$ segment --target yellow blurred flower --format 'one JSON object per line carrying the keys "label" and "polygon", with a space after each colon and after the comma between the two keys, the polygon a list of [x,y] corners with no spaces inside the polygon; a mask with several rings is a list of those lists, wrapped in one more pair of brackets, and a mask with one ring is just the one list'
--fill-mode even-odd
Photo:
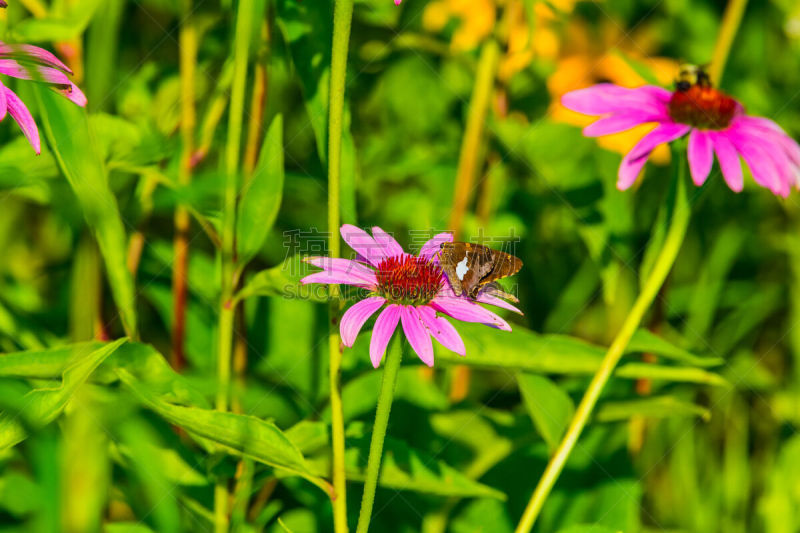
{"label": "yellow blurred flower", "polygon": [[[679,62],[661,57],[647,57],[647,52],[653,44],[646,32],[633,37],[621,36],[617,26],[610,24],[601,28],[605,35],[598,40],[592,38],[590,31],[585,25],[574,25],[570,28],[569,49],[558,61],[556,70],[549,78],[547,84],[552,100],[550,117],[554,120],[568,123],[583,127],[594,121],[597,117],[590,117],[565,109],[560,102],[561,96],[567,92],[587,87],[597,83],[608,82],[627,87],[636,87],[649,83],[633,66],[633,62],[647,69],[661,86],[670,86],[679,70]],[[641,125],[627,131],[596,139],[599,145],[609,150],[623,154],[627,153],[641,138],[657,125]],[[661,164],[668,163],[670,155],[667,145],[661,145],[654,151],[651,160]]]}
{"label": "yellow blurred flower", "polygon": [[455,51],[468,51],[475,48],[492,35],[493,31],[497,28],[497,36],[503,43],[506,49],[498,68],[498,78],[506,82],[516,73],[528,66],[536,58],[555,59],[559,55],[560,41],[558,34],[553,27],[558,17],[558,12],[570,12],[576,0],[555,0],[548,3],[536,3],[532,18],[525,8],[525,3],[521,0],[434,0],[427,5],[423,15],[423,27],[430,32],[440,32],[453,20],[457,23],[449,46]]}
{"label": "yellow blurred flower", "polygon": [[494,0],[434,0],[427,5],[423,14],[423,27],[427,30],[433,32],[440,32],[452,19],[456,19],[458,24],[452,36],[451,45],[452,49],[458,51],[464,51],[473,49],[489,36],[494,28],[496,17],[496,6]]}

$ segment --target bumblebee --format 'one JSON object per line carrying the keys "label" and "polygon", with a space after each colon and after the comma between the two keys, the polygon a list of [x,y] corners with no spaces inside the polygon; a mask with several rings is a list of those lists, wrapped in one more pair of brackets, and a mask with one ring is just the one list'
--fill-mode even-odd
{"label": "bumblebee", "polygon": [[691,87],[696,85],[702,87],[711,87],[711,81],[709,76],[705,69],[705,66],[698,66],[690,64],[682,64],[680,68],[679,74],[676,80],[676,89],[679,91],[684,92],[688,91]]}

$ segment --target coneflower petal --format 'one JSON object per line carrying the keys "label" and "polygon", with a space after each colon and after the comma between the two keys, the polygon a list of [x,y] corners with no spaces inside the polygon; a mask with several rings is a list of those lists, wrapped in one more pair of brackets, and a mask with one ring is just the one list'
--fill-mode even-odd
{"label": "coneflower petal", "polygon": [[453,241],[453,233],[439,233],[424,243],[419,252],[419,256],[429,260],[437,254],[440,250],[442,243]]}
{"label": "coneflower petal", "polygon": [[350,224],[343,224],[340,229],[340,233],[344,241],[358,254],[371,264],[376,266],[386,257],[383,247],[377,243],[372,236],[362,229]]}
{"label": "coneflower petal", "polygon": [[41,154],[40,139],[38,129],[32,115],[22,101],[8,88],[2,87],[6,99],[8,112],[18,124],[31,145],[37,154]]}
{"label": "coneflower petal", "polygon": [[351,347],[355,341],[359,332],[368,319],[379,309],[384,305],[385,299],[378,297],[370,297],[356,303],[352,306],[343,314],[340,324],[340,331],[342,340],[345,346]]}
{"label": "coneflower petal", "polygon": [[370,345],[370,358],[374,368],[378,368],[385,352],[388,344],[397,326],[399,320],[402,307],[395,304],[389,304],[377,317],[372,333]]}
{"label": "coneflower petal", "polygon": [[472,322],[485,324],[502,330],[511,331],[511,327],[506,321],[496,314],[488,310],[473,302],[464,299],[439,296],[430,303],[433,308],[455,319],[467,322]]}
{"label": "coneflower petal", "polygon": [[71,69],[50,52],[42,48],[31,45],[23,44],[14,44],[0,43],[0,59],[25,59],[46,66],[56,68],[63,71],[68,74],[73,74]]}
{"label": "coneflower petal", "polygon": [[424,324],[417,308],[410,306],[402,306],[400,317],[404,332],[411,346],[420,358],[427,366],[432,367],[434,363],[433,350],[431,335],[428,329]]}
{"label": "coneflower petal", "polygon": [[444,318],[437,315],[434,309],[428,306],[423,306],[418,308],[419,315],[432,336],[441,344],[450,350],[463,356],[466,355],[466,350],[462,339],[455,328]]}
{"label": "coneflower petal", "polygon": [[54,68],[35,65],[29,66],[21,64],[15,60],[7,59],[0,59],[0,74],[6,75],[20,79],[39,81],[58,85],[66,87],[70,87],[71,83],[66,74],[60,70]]}
{"label": "coneflower petal", "polygon": [[715,152],[724,178],[729,187],[735,192],[741,192],[743,188],[743,174],[739,155],[735,148],[727,136],[727,132],[714,132],[712,135],[712,140]]}
{"label": "coneflower petal", "polygon": [[698,186],[702,185],[706,180],[709,174],[713,164],[713,153],[711,140],[708,133],[695,129],[689,134],[688,150],[687,154],[690,169],[690,173],[694,183]]}
{"label": "coneflower petal", "polygon": [[625,190],[633,185],[651,153],[658,145],[672,141],[684,135],[690,131],[691,127],[687,125],[672,123],[667,123],[660,125],[641,139],[628,154],[624,155],[619,169],[617,187],[621,190]]}
{"label": "coneflower petal", "polygon": [[372,235],[376,243],[383,248],[384,255],[387,257],[400,256],[404,254],[404,251],[402,247],[394,238],[379,227],[376,226],[372,228]]}

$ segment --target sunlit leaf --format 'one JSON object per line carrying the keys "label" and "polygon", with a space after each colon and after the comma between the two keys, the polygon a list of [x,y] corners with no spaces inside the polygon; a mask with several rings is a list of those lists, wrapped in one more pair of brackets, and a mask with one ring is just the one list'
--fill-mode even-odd
{"label": "sunlit leaf", "polygon": [[724,359],[717,357],[700,357],[671,343],[649,331],[645,329],[640,329],[635,332],[628,345],[627,351],[632,352],[638,351],[638,352],[658,354],[661,357],[673,360],[693,366],[704,367],[718,366],[724,363]]}
{"label": "sunlit leaf", "polygon": [[688,416],[696,416],[707,422],[711,417],[711,412],[708,408],[670,396],[660,396],[622,401],[606,401],[600,404],[595,415],[595,420],[599,422],[610,422],[626,420],[634,416],[641,416],[653,418],[658,418]]}
{"label": "sunlit leaf", "polygon": [[260,250],[277,216],[281,203],[284,175],[283,140],[283,123],[282,116],[278,115],[273,120],[264,140],[257,165],[242,193],[237,216],[237,241],[238,259],[241,265],[246,265]]}
{"label": "sunlit leaf", "polygon": [[[576,338],[562,335],[538,335],[515,324],[513,331],[500,334],[491,328],[478,324],[459,323],[457,327],[465,343],[467,356],[463,357],[436,345],[436,361],[442,363],[454,363],[488,369],[502,369],[547,374],[591,375],[598,369],[606,349]],[[645,378],[670,381],[704,383],[721,385],[726,382],[721,376],[699,368],[632,362],[623,362],[615,371],[615,376],[633,379]],[[654,343],[651,347],[659,351],[666,348],[669,353],[674,352],[674,347],[667,343]]]}
{"label": "sunlit leaf", "polygon": [[100,4],[102,0],[80,0],[70,4],[67,12],[61,17],[48,16],[44,18],[28,18],[15,26],[14,31],[18,39],[23,42],[66,41],[80,35],[88,25],[95,11]]}
{"label": "sunlit leaf", "polygon": [[327,486],[324,480],[312,474],[308,468],[302,454],[280,430],[273,423],[249,416],[192,407],[186,407],[169,403],[152,393],[125,370],[119,370],[120,377],[145,405],[173,424],[181,427],[190,433],[217,443],[232,452],[242,454],[264,463],[304,477],[326,490]]}
{"label": "sunlit leaf", "polygon": [[[38,427],[49,423],[59,416],[78,388],[86,381],[99,365],[123,344],[128,339],[120,339],[103,346],[71,362],[64,367],[61,385],[55,388],[34,389],[20,400],[20,407],[26,421],[33,426]],[[0,449],[15,445],[26,438],[26,432],[21,422],[15,414],[5,413],[0,420]]]}
{"label": "sunlit leaf", "polygon": [[109,187],[106,172],[94,149],[95,144],[90,132],[85,111],[52,90],[37,86],[38,99],[41,105],[42,121],[47,139],[62,170],[78,198],[88,225],[95,235],[105,262],[108,279],[126,331],[132,337],[136,337],[137,327],[133,281],[126,263],[126,231],[114,196]]}
{"label": "sunlit leaf", "polygon": [[552,381],[543,376],[525,373],[518,373],[516,377],[519,388],[526,407],[535,427],[547,444],[551,452],[556,448],[574,412],[574,405],[570,397]]}

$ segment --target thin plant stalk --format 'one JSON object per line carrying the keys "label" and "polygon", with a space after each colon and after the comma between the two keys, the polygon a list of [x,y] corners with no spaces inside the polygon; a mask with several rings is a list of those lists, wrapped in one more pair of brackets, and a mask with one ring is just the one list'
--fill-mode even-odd
{"label": "thin plant stalk", "polygon": [[685,171],[686,163],[685,158],[674,151],[673,160],[677,168],[675,174],[675,202],[665,240],[652,269],[639,295],[604,357],[599,368],[589,385],[558,447],[548,463],[516,529],[516,533],[526,533],[531,530],[548,496],[560,474],[592,413],[605,386],[623,354],[631,338],[658,294],[672,267],[683,242],[690,218],[690,205],[688,200]]}
{"label": "thin plant stalk", "polygon": [[244,170],[245,176],[249,178],[253,171],[258,157],[261,140],[261,133],[264,127],[263,123],[267,98],[267,88],[268,84],[266,60],[269,43],[269,25],[266,18],[263,22],[261,32],[264,49],[258,56],[254,69],[250,110],[250,117],[248,123],[248,130],[242,166]]}
{"label": "thin plant stalk", "polygon": [[731,47],[739,27],[747,5],[747,0],[730,0],[726,7],[715,45],[710,66],[707,72],[714,83],[719,84],[728,58]]}
{"label": "thin plant stalk", "polygon": [[205,158],[210,150],[213,142],[215,133],[228,105],[228,96],[230,92],[233,76],[233,61],[229,58],[223,65],[220,73],[216,80],[216,86],[214,92],[209,98],[209,103],[198,130],[198,138],[197,147],[193,156],[193,165],[197,164]]}
{"label": "thin plant stalk", "polygon": [[[179,187],[189,187],[192,175],[192,157],[194,149],[194,133],[196,125],[195,94],[195,84],[197,53],[197,34],[192,15],[193,0],[183,0],[181,5],[183,21],[179,33],[181,112],[180,132],[181,136],[181,152],[178,175]],[[172,367],[179,371],[185,364],[184,344],[185,338],[188,273],[190,214],[184,205],[177,205],[174,216],[175,235],[174,240],[174,257],[175,263],[172,282],[173,304]]]}
{"label": "thin plant stalk", "polygon": [[371,439],[364,488],[356,533],[367,533],[369,527],[378,481],[386,432],[404,346],[401,332],[397,332],[394,345],[387,350],[380,392],[379,393],[374,424]]}
{"label": "thin plant stalk", "polygon": [[457,238],[460,233],[466,209],[474,191],[476,176],[480,169],[482,158],[481,144],[487,115],[490,107],[496,72],[500,56],[500,49],[498,43],[491,38],[483,46],[479,58],[475,82],[469,104],[468,116],[460,150],[453,200],[453,205],[448,226],[455,232]]}
{"label": "thin plant stalk", "polygon": [[[472,94],[470,99],[467,121],[461,145],[453,199],[453,205],[448,226],[454,231],[456,239],[460,237],[463,220],[466,210],[475,188],[476,177],[482,165],[483,159],[482,143],[486,120],[491,104],[491,100],[500,54],[499,44],[493,39],[489,39],[484,44],[481,50]],[[450,393],[450,398],[455,402],[462,400],[468,392],[470,375],[469,368],[457,365],[453,370]]]}
{"label": "thin plant stalk", "polygon": [[[252,94],[249,111],[248,130],[242,163],[242,172],[245,182],[242,186],[246,186],[252,176],[259,153],[261,134],[264,126],[263,121],[266,102],[266,66],[262,56],[255,63],[252,87]],[[233,356],[233,365],[234,377],[238,387],[244,387],[244,376],[247,366],[247,343],[244,329],[245,325],[244,311],[241,307],[236,314],[239,332],[235,344]],[[262,39],[268,39],[266,19],[262,27]],[[238,412],[238,407],[234,404],[234,410]]]}
{"label": "thin plant stalk", "polygon": [[[242,165],[244,179],[249,182],[258,159],[266,98],[266,65],[260,53],[254,71],[247,137]],[[246,383],[246,373],[248,361],[248,348],[244,304],[243,302],[236,309],[235,331],[239,331],[235,338],[232,364],[236,394],[231,398],[233,412],[242,413],[242,408],[240,395],[244,394]],[[234,508],[231,514],[234,530],[244,523],[253,481],[254,469],[253,460],[244,457],[238,463],[235,477],[236,485],[234,491]],[[262,27],[262,42],[268,43],[267,22],[265,18]]]}
{"label": "thin plant stalk", "polygon": [[[152,213],[153,209],[153,193],[160,182],[150,174],[143,175],[139,184],[137,194],[141,208],[141,218],[143,222],[148,219]],[[127,254],[127,267],[135,282],[138,272],[138,270],[145,243],[145,235],[140,222],[140,227],[133,232],[129,240]]]}
{"label": "thin plant stalk", "polygon": [[[225,152],[225,168],[226,174],[222,218],[221,245],[221,293],[218,332],[217,372],[218,384],[216,407],[218,411],[227,411],[230,389],[235,307],[232,301],[234,289],[234,276],[236,269],[235,246],[235,222],[239,164],[250,37],[249,31],[254,11],[254,0],[241,0],[238,5],[236,17],[234,43],[234,62],[228,125],[228,134]],[[229,526],[228,505],[228,480],[221,477],[215,485],[214,502],[214,514],[215,530],[219,533],[227,531]]]}
{"label": "thin plant stalk", "polygon": [[[328,212],[329,256],[338,258],[341,254],[338,230],[340,223],[340,188],[343,123],[346,69],[353,9],[353,0],[336,0],[334,8],[334,18],[329,99],[328,166]],[[332,284],[331,301],[329,308],[329,377],[332,441],[332,476],[334,491],[333,501],[334,531],[338,533],[348,532],[347,519],[344,421],[340,385],[342,350],[338,327],[342,305],[337,286]]]}

